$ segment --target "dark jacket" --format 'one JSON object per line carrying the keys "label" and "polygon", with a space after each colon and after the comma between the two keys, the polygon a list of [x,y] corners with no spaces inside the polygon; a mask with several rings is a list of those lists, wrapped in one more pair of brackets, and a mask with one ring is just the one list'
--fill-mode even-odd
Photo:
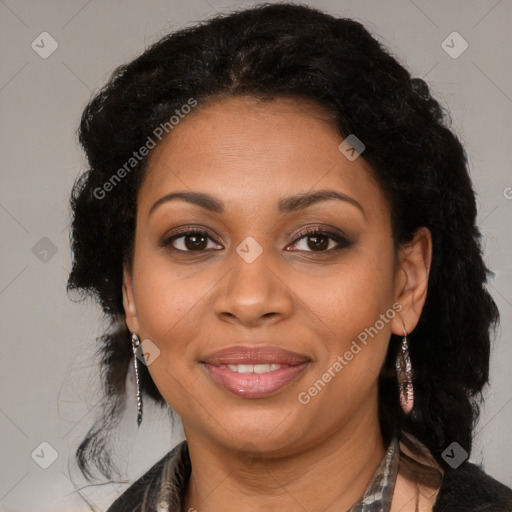
{"label": "dark jacket", "polygon": [[[488,475],[476,465],[466,461],[456,469],[446,469],[434,507],[432,512],[512,512],[512,490]],[[106,512],[157,512],[156,501],[157,495],[163,479],[170,483],[173,498],[169,508],[169,512],[183,512],[182,507],[183,494],[187,484],[191,469],[187,443],[182,441],[154,465],[140,478],[133,484],[110,506]]]}

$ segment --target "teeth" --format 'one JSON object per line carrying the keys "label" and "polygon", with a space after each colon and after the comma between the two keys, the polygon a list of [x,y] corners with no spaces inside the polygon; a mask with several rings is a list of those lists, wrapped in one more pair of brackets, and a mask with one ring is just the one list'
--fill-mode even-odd
{"label": "teeth", "polygon": [[241,364],[237,365],[226,365],[230,370],[239,373],[247,374],[254,373],[258,374],[265,373],[275,371],[281,368],[281,364],[254,364],[256,365],[248,364]]}
{"label": "teeth", "polygon": [[271,369],[271,365],[269,364],[255,364],[253,369],[254,373],[264,373],[272,371]]}

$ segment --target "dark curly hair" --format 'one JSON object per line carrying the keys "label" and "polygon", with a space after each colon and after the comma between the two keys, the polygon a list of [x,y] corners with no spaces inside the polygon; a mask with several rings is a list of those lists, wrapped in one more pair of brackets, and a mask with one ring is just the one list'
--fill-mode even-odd
{"label": "dark curly hair", "polygon": [[[293,4],[266,5],[221,15],[163,37],[131,62],[120,66],[85,108],[78,132],[90,166],[75,182],[71,196],[72,220],[70,241],[74,260],[67,288],[98,300],[111,325],[99,340],[104,394],[103,411],[75,453],[79,468],[90,481],[92,464],[109,479],[115,467],[106,449],[107,434],[115,427],[124,403],[126,376],[132,354],[130,336],[124,320],[122,297],[123,264],[132,262],[138,191],[146,170],[147,156],[113,184],[106,198],[101,189],[158,127],[194,97],[198,105],[221,98],[247,95],[264,100],[284,97],[313,102],[329,112],[342,137],[354,133],[365,145],[364,157],[390,203],[395,248],[411,240],[417,229],[425,225],[432,233],[433,255],[426,302],[418,325],[410,337],[410,352],[415,375],[415,415],[405,416],[399,405],[394,361],[401,339],[393,334],[379,380],[380,425],[385,440],[398,431],[410,433],[426,445],[438,462],[447,469],[440,453],[455,440],[470,454],[472,433],[479,411],[482,389],[489,379],[490,335],[499,318],[497,307],[484,286],[489,272],[484,264],[476,220],[475,196],[469,176],[466,153],[451,128],[448,114],[433,97],[424,81],[411,75],[360,23],[348,18],[337,18],[310,7]],[[141,368],[141,392],[165,408],[166,404],[144,364]]]}

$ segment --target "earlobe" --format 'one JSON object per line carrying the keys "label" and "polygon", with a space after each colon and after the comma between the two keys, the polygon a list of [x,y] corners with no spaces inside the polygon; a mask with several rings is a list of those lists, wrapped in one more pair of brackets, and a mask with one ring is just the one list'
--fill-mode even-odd
{"label": "earlobe", "polygon": [[391,323],[392,333],[403,336],[405,329],[408,334],[413,331],[418,322],[426,300],[432,255],[432,240],[431,233],[425,226],[417,230],[412,241],[400,248],[399,265],[396,282],[396,302],[400,303],[402,307],[400,313]]}
{"label": "earlobe", "polygon": [[134,297],[133,291],[132,280],[131,274],[127,267],[124,267],[123,276],[122,295],[123,293],[123,304],[125,315],[125,320],[128,327],[130,331],[135,333],[139,332],[139,328],[137,314]]}

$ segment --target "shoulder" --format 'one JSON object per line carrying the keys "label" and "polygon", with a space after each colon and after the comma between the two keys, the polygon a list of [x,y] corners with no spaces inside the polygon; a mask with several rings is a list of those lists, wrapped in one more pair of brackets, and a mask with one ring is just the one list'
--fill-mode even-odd
{"label": "shoulder", "polygon": [[143,512],[155,510],[153,504],[161,484],[162,474],[171,461],[177,458],[183,451],[187,443],[183,441],[176,446],[152,466],[114,501],[105,512]]}
{"label": "shoulder", "polygon": [[501,483],[487,474],[477,465],[467,461],[457,468],[445,471],[441,486],[432,512],[512,512],[512,489]]}
{"label": "shoulder", "polygon": [[[417,480],[424,488],[423,496],[427,498],[430,493],[430,504],[432,512],[512,512],[512,490],[489,475],[479,466],[473,463],[466,461],[456,468],[442,468],[425,445],[410,434],[402,433],[401,438],[402,463],[400,468],[403,473],[412,480]],[[435,488],[435,493],[429,492]]]}

